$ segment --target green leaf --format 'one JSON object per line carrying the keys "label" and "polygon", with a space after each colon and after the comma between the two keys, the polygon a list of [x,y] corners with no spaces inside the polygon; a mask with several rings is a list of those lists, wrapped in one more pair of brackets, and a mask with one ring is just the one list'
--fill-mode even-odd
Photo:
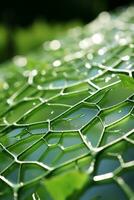
{"label": "green leaf", "polygon": [[0,72],[0,184],[0,200],[6,200],[12,199],[17,200],[72,200],[102,199],[104,200],[112,198],[119,199],[126,200],[133,199],[134,193],[133,189],[134,167],[133,147],[134,143],[134,82],[133,77],[134,65],[133,12],[134,7],[130,7],[127,11],[123,11],[116,16],[103,13],[93,22],[83,28],[79,27],[69,31],[64,37],[59,40],[55,40],[44,43],[42,48],[25,56],[16,56],[12,60],[1,65]]}

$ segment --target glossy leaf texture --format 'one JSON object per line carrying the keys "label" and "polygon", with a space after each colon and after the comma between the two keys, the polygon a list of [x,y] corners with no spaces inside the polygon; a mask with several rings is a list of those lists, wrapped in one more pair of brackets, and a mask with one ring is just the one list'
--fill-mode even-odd
{"label": "glossy leaf texture", "polygon": [[99,199],[103,200],[112,199],[114,193],[114,199],[128,200],[132,200],[134,196],[134,155],[133,151],[134,139],[134,82],[133,78],[134,68],[134,8],[130,7],[118,14],[111,15],[105,12],[99,15],[97,19],[83,28],[79,27],[70,30],[64,37],[57,40],[45,42],[41,48],[26,56],[17,56],[11,61],[1,65],[0,72],[0,200],[90,200]]}

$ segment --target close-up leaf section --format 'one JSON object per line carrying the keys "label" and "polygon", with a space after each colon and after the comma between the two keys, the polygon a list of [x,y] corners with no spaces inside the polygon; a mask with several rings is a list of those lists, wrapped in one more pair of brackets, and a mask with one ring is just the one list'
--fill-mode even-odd
{"label": "close-up leaf section", "polygon": [[134,139],[134,82],[133,78],[134,68],[134,8],[130,7],[115,14],[110,14],[105,12],[100,14],[97,19],[84,27],[77,27],[69,30],[67,34],[62,38],[51,41],[45,42],[42,47],[25,56],[15,56],[12,60],[0,65],[0,200],[105,200],[109,199],[122,200],[134,200],[134,155],[133,151]]}

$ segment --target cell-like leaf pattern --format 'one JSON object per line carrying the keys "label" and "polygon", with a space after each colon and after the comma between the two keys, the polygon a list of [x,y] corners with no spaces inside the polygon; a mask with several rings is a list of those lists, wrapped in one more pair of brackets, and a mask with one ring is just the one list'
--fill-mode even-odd
{"label": "cell-like leaf pattern", "polygon": [[113,199],[122,200],[132,200],[134,197],[134,158],[133,154],[134,134],[134,82],[133,78],[134,68],[134,8],[130,7],[119,14],[115,14],[111,15],[105,12],[100,14],[96,20],[83,28],[79,27],[72,29],[62,39],[45,42],[41,48],[26,56],[15,56],[13,60],[2,65],[0,69],[0,181],[0,200],[7,200],[74,200]]}

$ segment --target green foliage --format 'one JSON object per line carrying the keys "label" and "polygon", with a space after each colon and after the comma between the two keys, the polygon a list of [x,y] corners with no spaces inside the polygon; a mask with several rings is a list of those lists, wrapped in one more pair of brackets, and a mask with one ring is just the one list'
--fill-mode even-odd
{"label": "green foliage", "polygon": [[133,133],[134,129],[134,82],[133,78],[134,66],[134,45],[133,18],[134,8],[130,8],[116,16],[103,13],[93,22],[83,28],[79,27],[70,30],[65,36],[58,40],[49,41],[43,44],[42,49],[37,50],[26,56],[15,56],[13,60],[2,65],[0,69],[0,146],[0,200],[7,200],[77,200],[112,199],[123,200],[132,200],[134,195],[133,187],[134,169],[133,151],[134,137]]}
{"label": "green foliage", "polygon": [[86,174],[75,171],[71,171],[73,172],[68,172],[62,175],[57,176],[48,180],[44,181],[45,186],[47,190],[51,195],[54,200],[64,200],[73,193],[77,190],[81,189],[88,180]]}
{"label": "green foliage", "polygon": [[75,26],[81,23],[76,22],[65,24],[51,24],[45,23],[42,21],[36,21],[36,22],[32,24],[29,28],[23,29],[25,28],[18,28],[15,30],[14,37],[15,50],[16,54],[24,54],[36,48],[40,45],[45,41],[54,39],[55,38],[60,37],[70,28]]}
{"label": "green foliage", "polygon": [[3,59],[1,58],[5,59],[6,55],[5,54],[8,41],[8,35],[5,27],[1,26],[0,27],[0,61]]}
{"label": "green foliage", "polygon": [[0,26],[0,62],[4,61],[7,59],[8,59],[14,55],[19,54],[25,54],[30,51],[37,48],[42,45],[43,42],[56,38],[60,37],[66,33],[69,28],[72,28],[78,25],[83,25],[79,22],[72,22],[64,24],[48,24],[47,22],[36,20],[31,26],[23,28],[21,27],[14,27],[14,28],[9,26],[7,27],[3,25]]}

